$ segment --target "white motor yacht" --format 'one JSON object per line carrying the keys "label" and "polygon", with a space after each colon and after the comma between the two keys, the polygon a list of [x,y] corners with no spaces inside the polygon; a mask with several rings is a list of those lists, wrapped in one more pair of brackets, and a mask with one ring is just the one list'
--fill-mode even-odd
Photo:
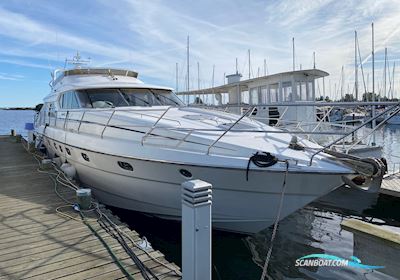
{"label": "white motor yacht", "polygon": [[35,120],[35,134],[37,143],[44,145],[50,157],[57,157],[73,166],[81,183],[91,187],[98,200],[109,205],[142,212],[169,219],[181,219],[181,185],[185,180],[200,179],[213,184],[213,196],[212,221],[215,228],[234,232],[255,233],[273,224],[277,214],[281,193],[285,189],[281,219],[314,200],[343,185],[342,177],[351,178],[358,175],[354,170],[333,156],[323,153],[319,145],[300,138],[296,141],[290,134],[244,116],[204,109],[186,107],[170,88],[145,84],[137,78],[138,74],[134,71],[117,69],[78,68],[66,70],[56,70],[50,83],[51,90]]}

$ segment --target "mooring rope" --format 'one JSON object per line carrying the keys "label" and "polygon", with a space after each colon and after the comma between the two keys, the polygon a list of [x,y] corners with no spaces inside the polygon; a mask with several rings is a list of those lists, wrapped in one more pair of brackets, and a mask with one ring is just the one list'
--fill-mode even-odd
{"label": "mooring rope", "polygon": [[286,189],[286,183],[289,167],[289,163],[286,159],[285,164],[286,162],[286,170],[284,176],[281,193],[279,205],[277,214],[272,233],[270,243],[270,245],[267,253],[265,262],[263,268],[262,274],[260,279],[263,280],[265,279],[267,272],[268,266],[271,256],[273,247],[273,243],[276,236],[277,230],[278,227],[282,209],[285,191]]}

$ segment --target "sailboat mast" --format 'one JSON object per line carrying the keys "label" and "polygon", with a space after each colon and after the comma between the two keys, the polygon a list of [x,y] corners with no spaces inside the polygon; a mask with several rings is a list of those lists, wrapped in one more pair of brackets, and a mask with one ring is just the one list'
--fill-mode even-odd
{"label": "sailboat mast", "polygon": [[177,93],[178,91],[178,63],[176,63],[176,70],[175,68],[176,72],[176,86],[175,89]]}
{"label": "sailboat mast", "polygon": [[354,86],[355,88],[355,100],[358,101],[358,69],[357,54],[358,56],[357,49],[357,31],[355,31],[354,48],[355,54],[354,58],[354,62],[355,72],[354,71],[355,78],[355,82]]}
{"label": "sailboat mast", "polygon": [[386,97],[387,91],[387,49],[385,46],[385,50],[384,65],[384,94],[383,92],[384,97]]}
{"label": "sailboat mast", "polygon": [[236,74],[238,74],[238,60],[236,57]]}
{"label": "sailboat mast", "polygon": [[[372,101],[375,102],[375,76],[374,78],[375,72],[375,65],[374,54],[375,56],[374,49],[374,24],[373,21],[371,25],[372,39]],[[372,119],[373,117],[372,125],[372,129],[374,130],[376,126],[375,113],[375,105],[373,105],[372,108]],[[374,146],[376,145],[376,136],[374,132],[372,136],[373,138],[371,145]]]}
{"label": "sailboat mast", "polygon": [[293,67],[293,71],[295,71],[295,47],[294,36],[292,39],[292,53]]}
{"label": "sailboat mast", "polygon": [[214,88],[214,81],[215,69],[215,65],[213,65],[212,76],[212,88]]}
{"label": "sailboat mast", "polygon": [[341,73],[341,86],[340,90],[341,96],[342,101],[344,98],[343,94],[344,88],[343,89],[344,85],[344,67],[342,64]]}
{"label": "sailboat mast", "polygon": [[395,72],[395,60],[393,63],[393,69],[392,78],[392,82],[393,86],[392,84],[391,98],[393,101],[394,96],[394,92],[395,78],[394,80]]}
{"label": "sailboat mast", "polygon": [[268,75],[267,74],[267,70],[266,59],[264,59],[264,76]]}
{"label": "sailboat mast", "polygon": [[313,69],[316,69],[315,54],[315,50],[313,53]]}
{"label": "sailboat mast", "polygon": [[189,36],[187,36],[187,90],[188,92],[190,87],[189,76]]}
{"label": "sailboat mast", "polygon": [[199,62],[197,62],[197,77],[198,89],[200,89],[200,69]]}
{"label": "sailboat mast", "polygon": [[248,51],[248,69],[249,67],[248,72],[249,70],[248,77],[250,80],[251,76],[251,63],[250,52],[250,48]]}

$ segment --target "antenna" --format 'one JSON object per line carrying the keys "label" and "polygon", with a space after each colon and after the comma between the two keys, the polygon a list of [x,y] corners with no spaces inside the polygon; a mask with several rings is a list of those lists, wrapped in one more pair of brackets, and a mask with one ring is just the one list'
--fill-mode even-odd
{"label": "antenna", "polygon": [[226,83],[226,74],[224,71],[223,82],[224,86]]}
{"label": "antenna", "polygon": [[81,56],[78,50],[75,55],[72,59],[66,59],[65,62],[64,68],[66,68],[66,65],[69,64],[75,65],[73,66],[78,69],[83,65],[90,63],[90,58],[89,58],[85,60],[81,59]]}
{"label": "antenna", "polygon": [[295,45],[294,36],[292,39],[292,53],[293,59],[292,57],[293,61],[293,71],[295,71]]}

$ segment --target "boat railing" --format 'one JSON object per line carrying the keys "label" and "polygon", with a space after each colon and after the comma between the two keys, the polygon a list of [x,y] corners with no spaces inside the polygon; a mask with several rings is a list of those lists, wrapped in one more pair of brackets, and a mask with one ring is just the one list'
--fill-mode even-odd
{"label": "boat railing", "polygon": [[[78,132],[79,134],[82,123],[86,121],[84,119],[87,113],[107,112],[111,112],[111,113],[106,122],[102,125],[104,126],[100,136],[103,138],[104,133],[106,129],[110,126],[111,121],[112,121],[114,116],[119,112],[127,112],[140,115],[141,118],[145,117],[156,118],[156,120],[153,126],[159,122],[161,118],[170,121],[177,123],[179,125],[181,125],[180,121],[170,118],[166,118],[165,115],[171,107],[167,107],[166,109],[145,109],[146,111],[155,112],[162,112],[160,116],[150,115],[152,114],[146,114],[137,109],[120,109],[116,110],[113,108],[102,109],[97,109],[90,111],[82,109],[67,110],[65,115],[63,128],[66,128],[68,124],[67,124],[69,120],[79,121],[77,133]],[[82,117],[78,120],[68,118],[71,113],[76,113],[82,112]],[[55,121],[59,117],[55,116]],[[95,124],[100,124],[99,122]]]}
{"label": "boat railing", "polygon": [[[247,112],[241,116],[225,130],[220,136],[209,145],[207,151],[207,156],[209,153],[211,148],[225,135],[238,123],[245,117],[246,117],[247,113]],[[253,109],[248,111],[252,112],[254,109],[253,107]]]}
{"label": "boat railing", "polygon": [[[82,123],[90,123],[103,126],[99,137],[103,137],[106,129],[108,127],[119,129],[136,131],[125,126],[111,124],[117,112],[130,112],[141,115],[142,119],[145,116],[157,118],[155,122],[151,125],[144,125],[145,128],[149,128],[142,137],[141,142],[143,146],[145,141],[153,132],[156,128],[161,129],[175,131],[186,132],[183,137],[176,138],[168,136],[168,138],[179,141],[178,146],[184,142],[195,132],[207,131],[222,132],[217,138],[208,145],[206,153],[209,154],[212,148],[229,132],[245,132],[268,133],[274,134],[285,133],[305,135],[340,135],[339,138],[317,150],[311,156],[309,163],[311,165],[315,156],[334,145],[345,139],[381,116],[387,116],[381,124],[370,131],[369,135],[376,131],[386,121],[396,114],[400,112],[400,101],[362,124],[347,132],[335,131],[318,131],[314,130],[308,131],[304,130],[300,125],[307,125],[307,122],[299,122],[296,127],[299,131],[290,131],[284,128],[281,130],[267,130],[258,128],[250,129],[233,129],[237,124],[246,117],[247,117],[250,112],[254,112],[252,108],[244,114],[231,122],[229,126],[225,129],[200,129],[186,128],[182,127],[180,122],[176,120],[170,119],[180,125],[176,127],[172,126],[160,126],[159,124],[161,120],[166,119],[166,115],[172,107],[151,109],[142,109],[148,111],[157,111],[162,113],[158,116],[155,116],[150,114],[146,114],[137,109],[129,110],[125,109],[121,110],[112,110],[108,109],[104,110],[94,110],[89,112],[111,111],[110,115],[105,123],[101,123],[84,119],[88,115],[89,111],[85,110],[72,110],[64,112],[65,116],[63,125],[64,129],[68,129],[68,122],[71,120],[79,122],[78,129],[78,133],[79,133]],[[70,119],[72,112],[79,112],[83,112],[81,117],[78,119]],[[54,118],[58,118],[56,113],[54,117]],[[162,137],[167,137],[160,135],[156,135]],[[390,112],[393,114],[388,114]],[[361,139],[358,143],[362,141]]]}
{"label": "boat railing", "polygon": [[[309,165],[311,166],[313,160],[315,156],[329,148],[333,145],[337,144],[338,143],[354,133],[364,127],[368,124],[373,122],[374,121],[378,118],[387,114],[390,112],[394,113],[393,114],[385,119],[386,122],[389,119],[394,115],[400,112],[400,102],[398,102],[394,105],[393,105],[387,109],[375,116],[370,118],[370,119],[365,122],[348,133],[347,134],[324,146],[313,154],[312,155],[310,159]],[[376,129],[376,127],[369,133],[374,133]],[[385,123],[384,121],[380,124]]]}
{"label": "boat railing", "polygon": [[150,135],[152,132],[156,127],[160,120],[164,117],[171,107],[168,107],[160,116],[152,126],[145,134],[142,138],[141,140],[141,144],[143,147],[144,142],[148,135]]}

